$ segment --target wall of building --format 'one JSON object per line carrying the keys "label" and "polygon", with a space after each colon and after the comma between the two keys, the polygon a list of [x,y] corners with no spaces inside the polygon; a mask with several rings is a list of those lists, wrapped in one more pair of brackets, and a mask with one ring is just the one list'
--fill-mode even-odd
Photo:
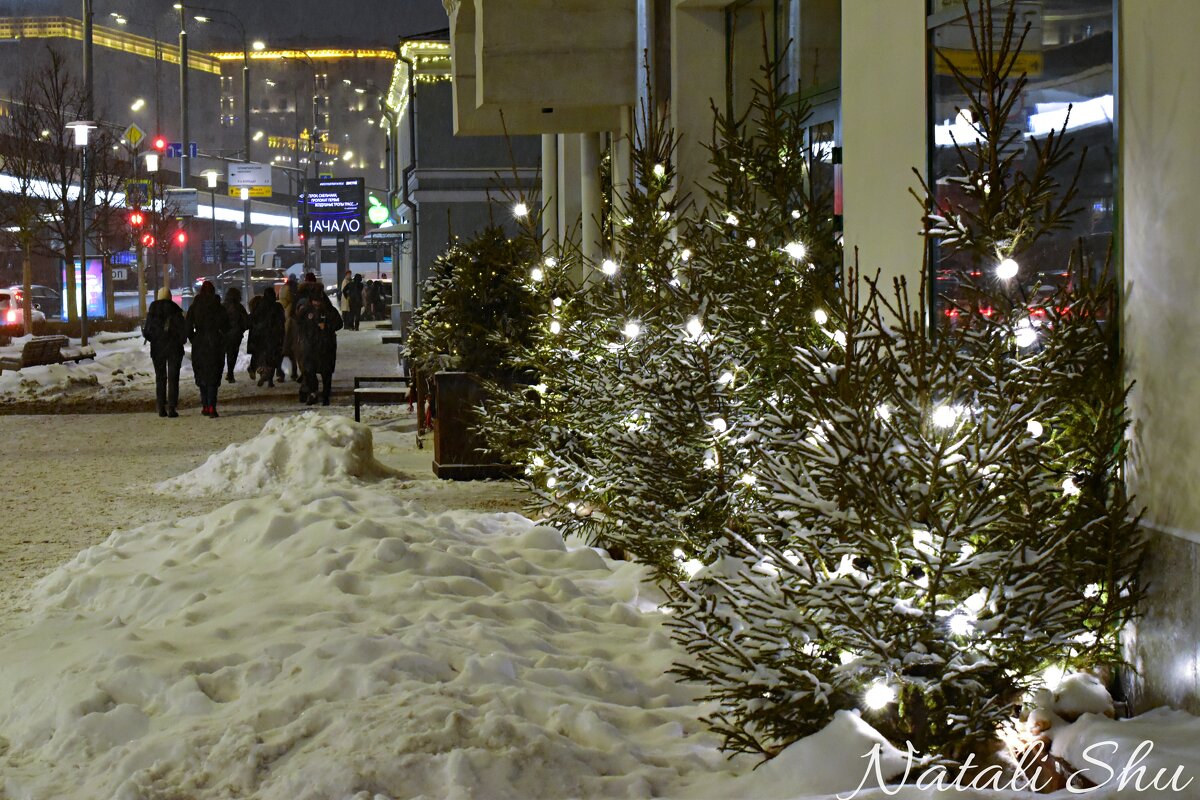
{"label": "wall of building", "polygon": [[1200,27],[1200,5],[1192,0],[1121,0],[1119,7],[1119,126],[1123,213],[1122,250],[1125,294],[1124,311],[1128,378],[1135,383],[1130,398],[1135,453],[1130,474],[1131,487],[1146,510],[1145,519],[1152,541],[1145,577],[1150,593],[1144,617],[1130,634],[1130,656],[1141,674],[1132,681],[1133,698],[1140,709],[1166,703],[1200,713],[1200,491],[1200,417],[1196,400],[1200,393],[1200,316],[1195,311],[1200,292],[1200,226],[1195,225],[1195,209],[1200,203],[1200,153],[1195,145],[1195,132],[1200,129],[1200,68],[1194,38]]}

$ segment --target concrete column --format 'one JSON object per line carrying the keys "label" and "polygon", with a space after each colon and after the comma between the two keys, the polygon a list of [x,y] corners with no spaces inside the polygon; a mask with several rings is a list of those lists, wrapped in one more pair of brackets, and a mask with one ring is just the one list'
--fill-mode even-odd
{"label": "concrete column", "polygon": [[926,0],[844,0],[842,7],[842,72],[841,79],[845,252],[847,267],[853,264],[855,247],[859,249],[859,263],[865,275],[881,269],[884,286],[893,278],[904,277],[909,281],[910,296],[916,299],[922,265],[923,241],[918,235],[921,225],[919,208],[907,192],[916,182],[913,166],[925,173],[927,160],[926,43]]}
{"label": "concrete column", "polygon": [[558,170],[558,216],[560,228],[560,239],[564,241],[570,239],[578,243],[581,205],[580,162],[580,136],[572,134],[561,134],[557,136]]}
{"label": "concrete column", "polygon": [[559,241],[560,231],[558,216],[558,136],[554,134],[542,134],[541,139],[542,148],[541,163],[541,190],[543,247],[548,250],[554,248]]}
{"label": "concrete column", "polygon": [[581,230],[581,245],[583,254],[587,260],[598,261],[602,253],[600,216],[601,212],[601,186],[599,173],[601,158],[601,135],[597,132],[579,134],[580,146],[580,186],[582,223]]}
{"label": "concrete column", "polygon": [[723,8],[697,8],[680,6],[677,1],[672,7],[671,44],[671,110],[673,127],[680,141],[677,153],[677,166],[680,190],[699,199],[703,195],[693,188],[697,183],[706,183],[711,173],[709,154],[704,145],[711,143],[713,125],[711,102],[723,109],[725,96],[725,13]]}
{"label": "concrete column", "polygon": [[634,133],[633,109],[625,106],[622,110],[621,128],[612,135],[611,157],[613,181],[613,193],[615,199],[625,196],[633,179],[632,148]]}
{"label": "concrete column", "polygon": [[1144,519],[1152,539],[1145,575],[1150,591],[1144,614],[1128,642],[1131,661],[1141,673],[1131,688],[1138,711],[1164,703],[1200,712],[1200,496],[1196,489],[1200,479],[1200,318],[1200,272],[1196,267],[1200,236],[1193,209],[1200,205],[1200,154],[1190,133],[1200,129],[1200,53],[1196,49],[1195,32],[1200,29],[1200,4],[1192,0],[1119,1],[1118,112],[1125,350],[1128,379],[1134,383],[1129,402],[1135,440],[1130,472],[1131,489],[1146,510]]}

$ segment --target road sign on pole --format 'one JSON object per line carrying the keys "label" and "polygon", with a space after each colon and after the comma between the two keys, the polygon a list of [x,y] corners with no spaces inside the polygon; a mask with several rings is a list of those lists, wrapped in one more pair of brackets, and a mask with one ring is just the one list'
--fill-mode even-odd
{"label": "road sign on pole", "polygon": [[[183,142],[169,142],[163,155],[167,158],[181,158],[183,155]],[[189,142],[188,155],[191,158],[198,158],[198,148],[196,142]]]}
{"label": "road sign on pole", "polygon": [[131,123],[123,133],[122,138],[128,145],[136,150],[145,138],[145,132],[135,123]]}

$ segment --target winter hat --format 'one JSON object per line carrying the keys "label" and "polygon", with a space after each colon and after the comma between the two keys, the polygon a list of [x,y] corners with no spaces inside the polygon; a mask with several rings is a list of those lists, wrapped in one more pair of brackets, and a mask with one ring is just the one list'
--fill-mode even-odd
{"label": "winter hat", "polygon": [[170,289],[167,287],[160,287],[156,294],[156,300],[169,300],[171,297]]}

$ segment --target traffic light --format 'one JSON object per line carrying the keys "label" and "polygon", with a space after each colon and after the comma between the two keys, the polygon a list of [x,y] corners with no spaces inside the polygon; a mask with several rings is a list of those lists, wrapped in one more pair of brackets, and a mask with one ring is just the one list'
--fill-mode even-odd
{"label": "traffic light", "polygon": [[188,238],[186,231],[180,230],[176,232],[174,238],[176,243],[181,246],[186,246]]}
{"label": "traffic light", "polygon": [[159,135],[152,140],[152,146],[154,150],[161,152],[165,151],[168,143],[166,137]]}
{"label": "traffic light", "polygon": [[145,247],[149,248],[154,246],[156,242],[154,235],[150,233],[144,233],[141,238],[141,244]]}
{"label": "traffic light", "polygon": [[145,223],[145,216],[140,210],[135,209],[129,213],[128,221],[130,226],[135,229],[139,228]]}

